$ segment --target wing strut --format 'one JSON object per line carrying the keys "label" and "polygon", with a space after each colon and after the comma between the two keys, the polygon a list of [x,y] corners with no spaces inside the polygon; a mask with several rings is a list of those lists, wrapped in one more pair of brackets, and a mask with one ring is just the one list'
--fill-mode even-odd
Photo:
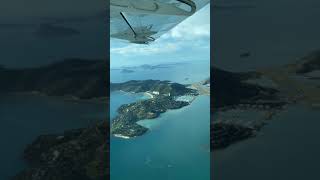
{"label": "wing strut", "polygon": [[134,30],[132,26],[130,24],[125,16],[121,11],[120,14],[129,27],[132,31],[134,35],[135,38],[137,35],[137,34]]}

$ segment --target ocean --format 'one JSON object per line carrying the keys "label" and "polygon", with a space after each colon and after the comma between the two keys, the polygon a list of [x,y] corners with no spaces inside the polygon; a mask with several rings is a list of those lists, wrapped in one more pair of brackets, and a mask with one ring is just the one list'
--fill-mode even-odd
{"label": "ocean", "polygon": [[[110,151],[111,180],[129,180],[134,179],[147,180],[151,179],[156,180],[192,180],[196,179],[203,180],[209,180],[210,176],[210,135],[209,131],[210,117],[210,96],[199,96],[190,105],[177,110],[170,110],[162,114],[159,118],[151,120],[143,120],[138,123],[151,129],[150,131],[139,137],[128,139],[124,139],[111,136]],[[168,68],[161,68],[149,70],[137,70],[131,73],[122,73],[118,70],[111,71],[111,82],[121,82],[133,79],[140,80],[147,79],[153,79],[168,80],[180,83],[188,83],[200,81],[209,77],[209,66],[208,62],[189,62],[185,64],[179,64],[173,65]],[[122,104],[133,102],[147,97],[142,94],[134,94],[119,92],[112,92],[110,102],[110,114],[111,118],[117,115],[116,109]]]}

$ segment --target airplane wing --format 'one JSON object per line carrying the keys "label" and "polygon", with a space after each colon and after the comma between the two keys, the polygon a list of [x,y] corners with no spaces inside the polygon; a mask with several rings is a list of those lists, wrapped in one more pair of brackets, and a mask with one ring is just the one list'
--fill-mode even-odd
{"label": "airplane wing", "polygon": [[147,44],[154,41],[162,35],[167,32],[188,17],[192,15],[211,1],[209,0],[110,0],[110,37],[125,40],[131,43],[142,44]]}

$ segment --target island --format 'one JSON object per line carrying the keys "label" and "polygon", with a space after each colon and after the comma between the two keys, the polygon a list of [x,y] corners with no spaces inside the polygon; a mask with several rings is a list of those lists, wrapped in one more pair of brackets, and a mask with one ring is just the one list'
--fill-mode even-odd
{"label": "island", "polygon": [[158,95],[154,98],[146,100],[140,101],[134,103],[122,105],[118,110],[118,116],[112,120],[111,129],[111,133],[116,136],[121,137],[127,138],[134,137],[142,135],[147,132],[148,129],[136,123],[140,120],[147,119],[153,119],[158,118],[160,114],[165,112],[169,109],[178,109],[183,107],[189,105],[189,102],[181,101],[176,101],[173,97],[169,96]]}
{"label": "island", "polygon": [[123,69],[122,68],[121,73],[132,73],[136,71],[129,69],[128,69]]}
{"label": "island", "polygon": [[162,95],[175,97],[179,96],[190,95],[198,95],[196,90],[187,87],[190,85],[188,84],[185,85],[169,81],[154,80],[148,79],[146,80],[131,80],[126,82],[120,83],[111,83],[110,86],[110,91],[122,91],[136,93],[145,93],[145,92],[156,95]]}
{"label": "island", "polygon": [[112,83],[110,87],[111,91],[119,90],[127,92],[136,93],[146,93],[150,95],[151,99],[142,100],[129,104],[125,104],[119,107],[117,111],[118,115],[112,120],[111,127],[111,133],[115,136],[125,138],[129,138],[133,137],[140,136],[147,132],[148,128],[142,126],[137,123],[139,120],[148,119],[154,119],[160,116],[160,114],[165,112],[170,109],[177,109],[181,108],[190,104],[190,102],[177,100],[178,97],[185,96],[197,96],[199,92],[195,89],[188,88],[188,85],[184,85],[168,81],[152,80],[145,80],[139,81],[135,80],[122,83]]}

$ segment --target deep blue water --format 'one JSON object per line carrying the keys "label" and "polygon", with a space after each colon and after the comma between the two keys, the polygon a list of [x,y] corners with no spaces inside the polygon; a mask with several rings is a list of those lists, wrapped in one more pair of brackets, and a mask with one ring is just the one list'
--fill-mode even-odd
{"label": "deep blue water", "polygon": [[[139,137],[128,139],[124,139],[115,137],[111,137],[111,159],[110,163],[111,167],[111,180],[129,180],[133,179],[146,180],[192,180],[196,179],[201,180],[209,180],[210,176],[209,130],[210,118],[210,96],[199,96],[191,105],[177,110],[171,110],[162,114],[159,118],[151,120],[145,120],[138,122],[151,129],[147,133]],[[133,79],[154,79],[169,80],[180,83],[189,83],[199,81],[209,77],[209,64],[205,62],[193,62],[183,65],[176,65],[169,68],[162,68],[150,70],[138,70],[133,73],[122,73],[118,70],[111,71],[111,82],[121,82]],[[116,110],[120,105],[140,100],[142,98],[147,98],[142,94],[134,95],[129,93],[117,92],[112,92],[110,101],[111,118],[116,116]]]}
{"label": "deep blue water", "polygon": [[83,103],[68,102],[58,98],[50,97],[45,97],[29,95],[0,95],[0,120],[1,124],[0,139],[0,160],[1,158],[0,177],[1,180],[8,180],[10,176],[12,176],[25,167],[24,161],[22,159],[22,153],[27,144],[30,144],[38,136],[42,134],[60,133],[65,130],[83,127],[85,127],[96,121],[102,120],[107,117],[105,104]]}

